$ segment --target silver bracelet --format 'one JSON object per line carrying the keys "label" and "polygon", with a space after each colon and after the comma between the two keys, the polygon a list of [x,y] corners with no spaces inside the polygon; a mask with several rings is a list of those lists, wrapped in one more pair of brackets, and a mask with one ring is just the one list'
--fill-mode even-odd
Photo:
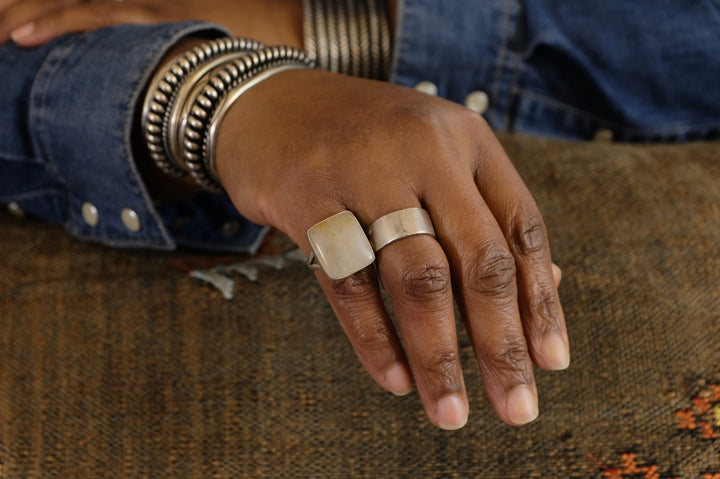
{"label": "silver bracelet", "polygon": [[314,66],[314,62],[301,50],[287,46],[273,46],[254,51],[247,52],[240,58],[229,60],[214,69],[208,76],[207,81],[197,87],[189,98],[191,106],[187,115],[187,121],[182,144],[183,150],[183,165],[201,186],[212,191],[222,191],[215,166],[214,147],[218,127],[228,109],[245,91],[275,73],[291,68],[306,68]]}
{"label": "silver bracelet", "polygon": [[192,84],[197,76],[207,73],[207,69],[202,69],[203,65],[213,64],[212,61],[229,53],[256,50],[264,46],[260,43],[251,39],[221,38],[201,44],[174,58],[164,70],[155,76],[151,82],[146,95],[141,116],[141,125],[146,144],[151,157],[157,166],[165,172],[175,176],[185,176],[188,172],[181,168],[173,151],[169,133],[174,130],[175,125],[170,125],[171,119],[170,115],[181,94],[187,94],[183,89],[185,85]]}
{"label": "silver bracelet", "polygon": [[187,124],[194,100],[202,89],[206,86],[213,73],[217,68],[234,60],[243,58],[250,51],[257,51],[253,50],[232,52],[216,58],[196,70],[179,89],[174,106],[169,112],[168,117],[166,140],[168,144],[168,151],[176,167],[187,172],[189,168],[185,161],[183,144],[186,134]]}
{"label": "silver bracelet", "polygon": [[227,112],[237,99],[248,90],[257,84],[278,73],[289,70],[303,68],[309,66],[304,63],[288,63],[283,65],[271,67],[255,76],[242,82],[229,92],[220,102],[210,120],[207,131],[203,139],[203,148],[205,152],[205,165],[210,178],[217,182],[219,177],[215,164],[215,141],[217,137],[219,127]]}
{"label": "silver bracelet", "polygon": [[317,61],[319,67],[331,71],[369,78],[384,80],[388,78],[392,58],[389,20],[385,0],[303,0],[303,25],[305,49],[310,57]]}

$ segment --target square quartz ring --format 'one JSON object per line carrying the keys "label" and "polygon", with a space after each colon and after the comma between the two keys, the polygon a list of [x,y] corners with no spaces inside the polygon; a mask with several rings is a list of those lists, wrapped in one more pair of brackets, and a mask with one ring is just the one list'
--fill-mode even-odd
{"label": "square quartz ring", "polygon": [[343,279],[361,270],[374,262],[375,258],[373,249],[360,223],[350,211],[342,211],[312,226],[307,232],[307,237],[312,250],[308,263],[311,268],[321,268],[329,278],[333,280]]}

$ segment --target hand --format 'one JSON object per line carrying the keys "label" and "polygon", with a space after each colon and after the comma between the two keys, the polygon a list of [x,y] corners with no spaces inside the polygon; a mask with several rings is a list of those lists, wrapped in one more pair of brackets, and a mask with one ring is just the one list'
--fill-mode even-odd
{"label": "hand", "polygon": [[399,395],[411,391],[413,377],[429,419],[441,429],[461,428],[467,420],[468,400],[460,364],[453,311],[453,292],[457,298],[489,398],[500,417],[510,425],[526,424],[537,416],[537,395],[532,363],[549,370],[564,369],[569,363],[568,340],[544,224],[535,202],[482,117],[461,106],[402,87],[311,70],[279,73],[248,91],[233,106],[220,127],[215,157],[221,180],[241,214],[258,223],[272,225],[287,233],[309,255],[306,230],[317,222],[343,210],[351,210],[365,227],[388,212],[421,205],[430,213],[438,238],[423,235],[409,237],[388,245],[377,254],[377,273],[393,303],[400,335],[396,331],[382,302],[375,270],[371,266],[342,281],[331,281],[320,271],[316,276],[364,367],[381,387]]}
{"label": "hand", "polygon": [[21,46],[30,47],[41,45],[63,34],[88,31],[115,24],[126,23],[144,24],[193,20],[204,20],[225,26],[235,35],[259,39],[270,44],[287,44],[298,47],[302,46],[302,19],[301,2],[297,0],[176,0],[169,2],[162,0],[126,0],[122,1],[104,0],[89,1],[77,0],[0,0],[0,45],[11,39]]}

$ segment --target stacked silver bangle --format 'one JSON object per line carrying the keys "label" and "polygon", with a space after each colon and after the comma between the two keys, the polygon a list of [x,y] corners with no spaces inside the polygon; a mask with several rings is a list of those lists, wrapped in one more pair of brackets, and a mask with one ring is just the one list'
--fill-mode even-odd
{"label": "stacked silver bangle", "polygon": [[173,59],[165,69],[155,76],[150,85],[142,110],[141,125],[150,156],[164,172],[177,176],[191,175],[204,188],[215,191],[221,190],[214,159],[214,144],[220,122],[230,107],[247,89],[274,74],[288,69],[318,66],[331,71],[361,77],[385,80],[388,76],[391,60],[391,44],[389,20],[384,0],[303,0],[305,45],[307,54],[293,47],[281,46],[266,47],[257,41],[248,39],[226,38],[209,41]]}
{"label": "stacked silver bangle", "polygon": [[234,101],[244,92],[261,81],[281,71],[294,68],[312,67],[312,63],[302,51],[288,46],[272,46],[248,53],[240,58],[232,59],[213,71],[204,86],[199,86],[199,92],[193,97],[187,118],[186,128],[181,128],[180,134],[184,136],[184,164],[198,183],[210,190],[219,186],[214,161],[213,141],[220,121]]}
{"label": "stacked silver bangle", "polygon": [[169,134],[170,126],[170,118],[182,88],[194,84],[193,80],[188,78],[192,72],[196,75],[206,73],[211,61],[216,60],[229,53],[256,50],[263,46],[259,42],[243,39],[221,38],[200,45],[172,60],[164,71],[154,77],[149,87],[143,108],[142,117],[142,127],[150,154],[155,162],[162,170],[175,176],[184,176],[188,173],[181,168],[177,159],[171,151],[178,152],[177,144],[171,147]]}
{"label": "stacked silver bangle", "polygon": [[389,22],[385,0],[303,0],[304,36],[305,50],[312,59],[316,60],[320,68],[336,72],[367,78],[386,80],[389,75],[392,53]]}
{"label": "stacked silver bangle", "polygon": [[152,80],[143,107],[141,123],[147,146],[154,161],[163,171],[176,176],[192,175],[199,184],[210,191],[221,191],[213,156],[215,139],[220,122],[231,105],[244,91],[275,73],[292,68],[313,67],[313,62],[303,52],[293,47],[281,46],[266,47],[255,40],[224,38],[210,41],[178,56],[170,62],[168,67]]}

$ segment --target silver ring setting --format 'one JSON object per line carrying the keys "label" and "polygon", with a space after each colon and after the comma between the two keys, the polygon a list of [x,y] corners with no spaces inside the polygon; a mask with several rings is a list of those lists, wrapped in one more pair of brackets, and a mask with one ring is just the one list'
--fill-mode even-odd
{"label": "silver ring setting", "polygon": [[372,264],[375,260],[374,251],[362,227],[356,217],[349,211],[343,211],[321,221],[307,230],[307,238],[312,250],[307,263],[311,269],[321,269],[331,280],[340,280],[352,275]]}
{"label": "silver ring setting", "polygon": [[435,232],[429,215],[427,211],[418,207],[414,207],[396,211],[385,215],[373,222],[367,230],[367,235],[372,245],[375,252],[378,252],[384,247],[391,243],[404,238],[415,235],[424,234],[435,237]]}

